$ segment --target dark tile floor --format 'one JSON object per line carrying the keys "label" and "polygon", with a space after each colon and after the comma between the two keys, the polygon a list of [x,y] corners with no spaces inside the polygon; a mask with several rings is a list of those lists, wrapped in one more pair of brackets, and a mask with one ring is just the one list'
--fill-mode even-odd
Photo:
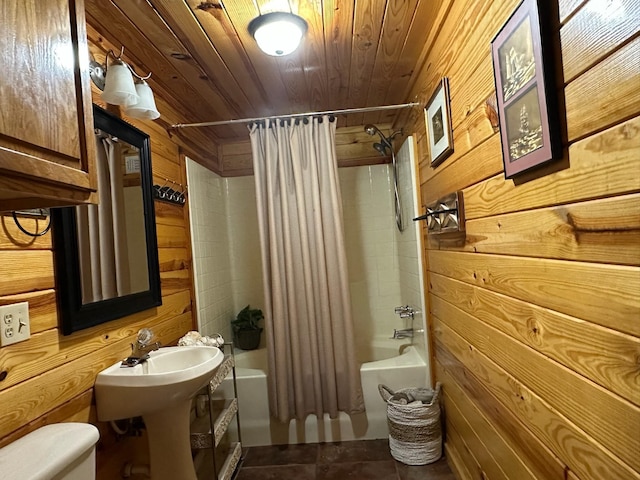
{"label": "dark tile floor", "polygon": [[332,443],[268,446],[264,447],[250,447],[245,450],[245,457],[235,480],[427,480],[456,480],[444,458],[432,464],[423,466],[407,466],[393,459],[390,453],[387,440],[366,440]]}

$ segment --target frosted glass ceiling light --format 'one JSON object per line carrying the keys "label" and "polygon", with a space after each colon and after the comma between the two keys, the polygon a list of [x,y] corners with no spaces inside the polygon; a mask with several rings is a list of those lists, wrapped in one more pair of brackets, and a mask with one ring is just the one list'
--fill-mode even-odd
{"label": "frosted glass ceiling light", "polygon": [[305,20],[295,14],[286,12],[273,12],[261,15],[254,19],[249,24],[249,31],[256,41],[260,49],[265,53],[272,56],[282,56],[290,54],[296,50],[308,28]]}
{"label": "frosted glass ceiling light", "polygon": [[135,83],[135,89],[139,97],[139,101],[133,105],[127,106],[123,109],[125,114],[134,118],[149,120],[153,120],[160,117],[160,114],[157,109],[154,98],[153,93],[151,89],[145,80],[141,79]]}

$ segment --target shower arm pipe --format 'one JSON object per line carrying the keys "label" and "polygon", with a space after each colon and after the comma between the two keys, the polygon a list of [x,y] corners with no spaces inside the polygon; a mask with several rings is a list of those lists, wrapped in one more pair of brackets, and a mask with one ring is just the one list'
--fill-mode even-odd
{"label": "shower arm pipe", "polygon": [[225,125],[243,123],[248,123],[267,120],[268,119],[285,119],[310,116],[335,115],[364,113],[388,110],[394,110],[415,107],[421,105],[417,101],[409,103],[371,107],[353,108],[334,110],[318,111],[294,114],[260,117],[237,119],[217,121],[193,123],[173,124],[170,128],[174,129],[192,127],[201,127]]}

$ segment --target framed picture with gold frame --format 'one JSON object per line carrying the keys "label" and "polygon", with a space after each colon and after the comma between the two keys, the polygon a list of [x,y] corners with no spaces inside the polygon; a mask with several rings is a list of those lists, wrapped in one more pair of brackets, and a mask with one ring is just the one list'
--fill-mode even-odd
{"label": "framed picture with gold frame", "polygon": [[555,83],[554,54],[548,19],[540,20],[538,0],[523,0],[493,40],[491,46],[497,102],[505,177],[510,178],[562,156],[562,150],[557,99]]}
{"label": "framed picture with gold frame", "polygon": [[447,157],[453,153],[453,141],[451,115],[450,108],[449,83],[447,77],[443,77],[436,88],[424,110],[427,135],[429,146],[430,163],[431,167],[435,167]]}

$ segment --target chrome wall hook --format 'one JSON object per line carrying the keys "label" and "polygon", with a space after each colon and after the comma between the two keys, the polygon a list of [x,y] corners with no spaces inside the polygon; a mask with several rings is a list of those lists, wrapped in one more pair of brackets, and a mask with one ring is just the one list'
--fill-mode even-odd
{"label": "chrome wall hook", "polygon": [[165,182],[161,185],[153,185],[154,199],[181,206],[186,203],[187,186],[165,178]]}

